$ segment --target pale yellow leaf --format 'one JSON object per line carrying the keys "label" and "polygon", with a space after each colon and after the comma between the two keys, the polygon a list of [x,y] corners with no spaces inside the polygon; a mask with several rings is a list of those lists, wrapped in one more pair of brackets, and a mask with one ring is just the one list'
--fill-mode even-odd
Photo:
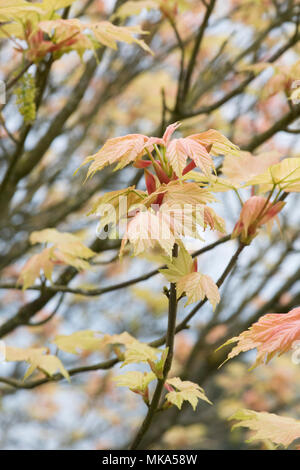
{"label": "pale yellow leaf", "polygon": [[204,300],[206,296],[214,309],[215,309],[220,300],[220,296],[218,288],[211,278],[207,275],[202,274],[197,272],[193,272],[184,276],[180,279],[178,281],[176,285],[177,289],[177,296],[180,297],[184,292],[187,297],[187,301],[186,305]]}
{"label": "pale yellow leaf", "polygon": [[117,376],[112,379],[116,382],[117,386],[123,387],[127,387],[132,390],[137,390],[143,392],[147,389],[149,383],[157,378],[155,374],[152,371],[148,373],[144,373],[137,371],[130,371],[122,375]]}
{"label": "pale yellow leaf", "polygon": [[93,251],[84,245],[78,236],[65,232],[60,232],[55,229],[50,229],[49,228],[39,231],[32,232],[30,236],[30,241],[32,244],[39,243],[51,243],[55,245],[59,250],[67,254],[81,258],[88,259],[94,256],[95,254]]}
{"label": "pale yellow leaf", "polygon": [[113,16],[113,18],[117,18],[124,19],[130,16],[140,14],[142,10],[147,9],[145,10],[158,9],[159,7],[159,3],[153,0],[143,0],[139,1],[128,1],[124,3],[118,8],[116,12]]}
{"label": "pale yellow leaf", "polygon": [[161,352],[159,349],[151,347],[144,343],[137,341],[137,340],[127,345],[126,344],[126,349],[124,355],[125,359],[121,367],[133,363],[141,363],[151,361],[156,361]]}
{"label": "pale yellow leaf", "polygon": [[16,284],[19,284],[23,285],[23,289],[26,289],[34,284],[35,280],[43,273],[47,279],[51,281],[52,274],[54,266],[53,255],[53,248],[47,248],[40,253],[33,255],[26,263],[22,269]]}
{"label": "pale yellow leaf", "polygon": [[270,166],[266,172],[255,177],[247,182],[246,186],[253,185],[260,185],[260,192],[265,192],[271,190],[274,185],[277,185],[277,187],[287,192],[300,192],[300,158],[286,158],[281,162],[275,165]]}
{"label": "pale yellow leaf", "polygon": [[280,158],[280,153],[273,151],[271,152],[265,152],[258,155],[254,156],[249,152],[241,152],[240,156],[227,155],[224,160],[222,168],[222,172],[228,179],[230,183],[237,184],[249,181],[249,179],[253,178],[267,170],[270,166],[275,164],[279,162]]}
{"label": "pale yellow leaf", "polygon": [[89,330],[82,330],[74,333],[70,335],[62,335],[56,336],[53,342],[60,349],[66,352],[74,354],[80,354],[81,351],[100,351],[103,347],[103,339],[98,336],[100,332]]}
{"label": "pale yellow leaf", "polygon": [[212,404],[206,396],[204,391],[198,384],[188,381],[182,381],[179,377],[175,377],[167,380],[167,384],[175,388],[177,390],[169,392],[166,396],[166,399],[171,403],[181,409],[183,401],[188,401],[195,411],[199,399],[203,400],[210,404]]}
{"label": "pale yellow leaf", "polygon": [[175,283],[181,279],[184,276],[192,272],[193,266],[193,260],[191,256],[185,248],[182,243],[179,248],[178,256],[173,258],[171,263],[169,260],[167,263],[167,268],[160,269],[160,273],[162,273],[169,282]]}
{"label": "pale yellow leaf", "polygon": [[252,436],[248,441],[249,442],[256,440],[269,440],[277,445],[282,445],[287,448],[294,440],[300,438],[300,422],[288,417],[283,417],[272,413],[262,412],[257,412],[246,409],[240,409],[232,415],[229,419],[238,421],[240,421],[233,425],[232,429],[239,427],[245,427],[253,431]]}
{"label": "pale yellow leaf", "polygon": [[102,341],[104,345],[109,344],[121,344],[126,346],[131,344],[136,341],[137,341],[134,337],[127,332],[126,331],[119,334],[112,335],[106,334],[104,335]]}
{"label": "pale yellow leaf", "polygon": [[20,362],[24,361],[29,363],[29,367],[25,373],[24,380],[30,376],[36,369],[39,369],[48,375],[53,376],[58,370],[68,380],[70,380],[69,374],[58,357],[48,354],[43,354],[48,350],[45,348],[18,348],[7,346],[6,349],[6,360],[9,361],[16,362],[14,361]]}

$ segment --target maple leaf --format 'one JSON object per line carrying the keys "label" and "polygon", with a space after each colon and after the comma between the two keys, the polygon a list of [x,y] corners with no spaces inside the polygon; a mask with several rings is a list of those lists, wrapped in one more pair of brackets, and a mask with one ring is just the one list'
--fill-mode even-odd
{"label": "maple leaf", "polygon": [[126,365],[134,363],[141,363],[145,362],[148,363],[148,361],[152,362],[156,361],[161,352],[159,349],[151,347],[144,343],[135,340],[135,341],[126,345],[124,356],[124,361],[121,367],[123,367]]}
{"label": "maple leaf", "polygon": [[24,380],[30,376],[37,369],[39,369],[47,374],[47,375],[52,376],[58,371],[69,381],[70,381],[69,375],[59,358],[53,355],[38,355],[32,357],[30,361],[30,365],[24,376]]}
{"label": "maple leaf", "polygon": [[129,223],[121,244],[120,255],[123,253],[125,246],[128,240],[133,246],[135,255],[138,255],[149,249],[154,247],[158,244],[167,254],[169,256],[171,256],[173,247],[175,242],[175,238],[168,223],[169,221],[164,219],[163,214],[160,210],[158,213],[148,210],[150,211],[139,212]]}
{"label": "maple leaf", "polygon": [[198,272],[194,272],[186,275],[177,281],[176,286],[177,294],[178,298],[185,293],[187,297],[186,305],[204,300],[206,296],[215,311],[216,306],[220,301],[220,296],[218,288],[210,276]]}
{"label": "maple leaf", "polygon": [[166,383],[177,390],[170,391],[166,396],[167,401],[173,404],[181,409],[184,400],[190,403],[194,410],[196,409],[199,399],[203,400],[210,404],[212,404],[205,394],[203,389],[199,385],[189,381],[183,381],[177,377],[173,377],[175,378],[167,379]]}
{"label": "maple leaf", "polygon": [[[38,27],[38,22],[57,19],[61,17],[54,11],[69,6],[76,0],[43,0],[42,2],[34,3],[22,0],[5,0],[5,6],[0,5],[0,21],[6,22],[0,27],[0,37],[14,37],[26,40],[29,47],[26,51],[27,57],[30,61],[31,47],[36,49],[37,56],[32,55],[33,60],[42,58],[48,51],[51,51],[51,47],[56,46],[50,41],[44,40],[43,35],[41,36],[42,31]],[[17,51],[24,52],[22,48]],[[38,50],[42,55],[39,57]]]}
{"label": "maple leaf", "polygon": [[64,264],[74,266],[78,271],[90,268],[90,264],[86,260],[95,255],[95,253],[83,244],[79,238],[72,234],[59,232],[55,229],[43,229],[45,230],[32,232],[29,238],[32,244],[39,243],[52,243],[53,247],[46,248],[40,253],[32,256],[26,263],[22,269],[19,277],[17,283],[23,285],[23,289],[30,287],[40,275],[42,271],[46,278],[51,281],[53,269],[56,264]]}
{"label": "maple leaf", "polygon": [[185,293],[187,297],[187,305],[191,303],[203,300],[206,297],[212,305],[214,310],[220,299],[220,295],[217,286],[209,276],[195,271],[195,267],[194,262],[190,254],[186,250],[182,244],[177,257],[172,259],[172,262],[167,261],[167,268],[160,269],[160,273],[162,273],[169,282],[176,283],[177,298],[179,298]]}
{"label": "maple leaf", "polygon": [[134,363],[139,363],[144,362],[149,363],[150,366],[154,368],[160,365],[161,360],[156,363],[159,355],[164,354],[162,350],[155,348],[150,346],[145,343],[139,341],[127,332],[122,332],[124,333],[113,335],[104,335],[102,341],[102,345],[111,344],[114,346],[122,345],[125,346],[125,350],[121,357],[123,362],[122,367],[129,364]]}
{"label": "maple leaf", "polygon": [[18,348],[6,346],[6,355],[5,360],[11,362],[25,362],[29,363],[29,367],[25,373],[24,380],[28,378],[37,368],[50,376],[52,376],[59,370],[64,377],[68,380],[70,380],[69,374],[58,357],[48,354],[44,354],[47,350],[47,348]]}
{"label": "maple leaf", "polygon": [[[150,153],[155,147],[159,145],[164,147],[164,157],[160,156],[160,162],[153,160],[154,168],[161,183],[167,183],[171,177],[169,173],[175,172],[175,176],[180,177],[189,172],[196,166],[200,168],[205,175],[209,176],[214,168],[213,160],[210,155],[211,148],[215,155],[233,153],[238,154],[238,148],[219,132],[212,130],[183,138],[175,139],[171,140],[171,137],[180,124],[176,122],[168,126],[162,138],[156,137],[149,137],[139,134],[130,134],[126,136],[109,139],[99,151],[94,155],[88,157],[84,160],[83,165],[92,161],[88,171],[87,177],[102,169],[104,166],[118,162],[116,169],[120,169],[130,163],[136,161],[135,165],[138,167],[147,167],[152,162],[140,160],[145,153]],[[192,161],[186,168],[186,162],[189,157]]]}
{"label": "maple leaf", "polygon": [[212,230],[216,230],[221,233],[226,233],[225,224],[225,222],[223,218],[216,214],[216,212],[210,207],[205,207],[204,210],[204,228],[206,228],[209,226]]}
{"label": "maple leaf", "polygon": [[53,342],[60,349],[66,352],[73,354],[80,354],[81,351],[98,351],[102,349],[103,345],[103,340],[97,336],[100,332],[88,330],[82,330],[74,333],[70,335],[62,335],[56,336]]}
{"label": "maple leaf", "polygon": [[[169,142],[169,140],[172,134],[177,128],[179,124],[176,123],[168,127],[160,143],[166,144],[166,155],[171,164],[171,165],[177,176],[181,177],[184,173],[184,169],[187,171],[192,169],[192,167],[197,166],[206,176],[210,176],[214,166],[211,155],[223,155],[232,154],[239,155],[239,149],[224,136],[220,133],[212,129],[205,132],[188,136],[184,138],[175,139]],[[187,158],[191,158],[193,165],[189,168],[185,168]]]}
{"label": "maple leaf", "polygon": [[106,141],[102,148],[95,154],[86,158],[81,166],[87,164],[85,163],[93,162],[88,169],[87,178],[99,171],[103,169],[106,165],[110,165],[114,163],[119,162],[115,170],[120,169],[124,167],[138,158],[143,156],[145,153],[145,145],[148,140],[148,137],[140,134],[130,134],[125,136],[112,138]]}
{"label": "maple leaf", "polygon": [[116,382],[117,386],[124,387],[128,387],[130,390],[135,391],[145,392],[150,382],[157,378],[155,374],[152,371],[148,373],[144,372],[134,371],[130,371],[124,374],[114,377],[112,380]]}
{"label": "maple leaf", "polygon": [[88,270],[91,266],[88,261],[84,260],[77,256],[73,256],[68,253],[59,250],[55,250],[53,259],[55,260],[55,263],[59,264],[63,264],[72,266],[78,270],[79,271]]}
{"label": "maple leaf", "polygon": [[258,412],[246,409],[240,409],[233,414],[229,419],[239,421],[233,425],[232,429],[239,427],[246,427],[253,431],[252,436],[247,442],[251,442],[255,440],[269,440],[277,445],[282,445],[285,447],[289,446],[294,440],[300,437],[300,422],[288,417],[283,417],[272,413],[262,412]]}
{"label": "maple leaf", "polygon": [[274,204],[270,202],[265,198],[261,196],[253,196],[244,203],[242,208],[238,222],[236,224],[232,233],[232,239],[240,236],[242,243],[249,244],[257,234],[258,228],[267,223],[269,223],[269,230],[271,227],[274,219],[284,206],[286,202],[280,201]]}
{"label": "maple leaf", "polygon": [[265,152],[258,155],[254,156],[249,152],[241,152],[239,156],[226,155],[223,162],[222,168],[222,172],[230,181],[230,183],[237,184],[248,181],[251,179],[267,170],[270,166],[278,163],[281,155],[277,152],[273,151],[271,152]]}
{"label": "maple leaf", "polygon": [[190,158],[193,160],[197,167],[201,169],[204,174],[209,175],[214,168],[213,161],[208,152],[206,148],[200,143],[188,137],[185,138],[173,139],[167,146],[166,155],[171,165],[177,176],[181,177],[186,164],[187,159]]}
{"label": "maple leaf", "polygon": [[193,267],[194,263],[192,257],[185,248],[183,244],[180,244],[179,248],[178,255],[172,259],[171,263],[169,259],[166,260],[167,264],[167,268],[160,269],[159,272],[164,275],[166,279],[170,282],[175,283],[179,280],[186,275],[191,273],[193,271]]}
{"label": "maple leaf", "polygon": [[49,248],[44,250],[40,253],[33,255],[25,264],[22,269],[16,284],[21,284],[24,290],[33,285],[36,279],[40,277],[41,272],[43,272],[46,278],[51,281],[54,266],[53,255],[53,248]]}
{"label": "maple leaf", "polygon": [[159,194],[164,194],[163,201],[170,204],[180,204],[181,206],[190,204],[195,206],[201,204],[203,205],[209,202],[215,202],[216,200],[214,196],[205,188],[201,188],[197,183],[193,182],[188,182],[184,183],[177,181],[172,181],[167,184],[162,184],[159,188],[146,198],[144,199],[143,204],[147,206],[154,202]]}
{"label": "maple leaf", "polygon": [[117,26],[107,21],[103,21],[98,23],[89,25],[88,28],[91,29],[94,34],[96,39],[101,43],[105,45],[114,49],[117,49],[117,42],[124,42],[128,44],[132,44],[134,43],[138,44],[141,48],[150,53],[152,52],[148,45],[142,40],[136,38],[135,35],[144,35],[149,33],[140,28],[140,26]]}
{"label": "maple leaf", "polygon": [[210,152],[213,156],[226,155],[234,155],[239,156],[240,152],[239,147],[233,143],[221,133],[213,129],[206,130],[208,131],[197,134],[190,135],[189,138],[199,143],[203,146],[207,147],[211,147]]}
{"label": "maple leaf", "polygon": [[286,352],[292,348],[295,341],[300,339],[300,306],[285,314],[268,314],[263,316],[247,330],[243,332],[237,337],[232,338],[225,343],[221,347],[237,342],[238,343],[229,354],[226,361],[236,356],[242,352],[257,348],[257,357],[255,363],[252,367],[253,368],[265,362],[269,362],[276,354],[280,355]]}
{"label": "maple leaf", "polygon": [[61,251],[70,255],[82,258],[88,259],[95,256],[95,252],[94,252],[83,244],[81,240],[75,235],[65,232],[60,232],[55,229],[48,229],[50,228],[39,231],[32,232],[29,238],[32,244],[41,243],[52,243]]}
{"label": "maple leaf", "polygon": [[42,11],[39,4],[33,4],[28,2],[24,0],[5,0],[0,6],[0,21],[3,22],[13,20],[17,17],[21,17],[26,13],[30,13],[34,12],[38,13],[42,13]]}
{"label": "maple leaf", "polygon": [[270,166],[266,172],[257,176],[249,180],[245,186],[254,185],[260,185],[259,192],[265,192],[270,190],[276,185],[280,189],[286,192],[300,192],[300,158],[287,158],[277,164]]}
{"label": "maple leaf", "polygon": [[205,227],[204,205],[199,204],[194,206],[190,204],[186,204],[182,205],[173,203],[164,203],[159,206],[159,210],[148,209],[137,213],[128,224],[127,229],[124,235],[121,245],[120,256],[121,256],[128,241],[134,246],[134,254],[137,255],[158,245],[171,259],[172,255],[172,249],[176,240],[187,236],[195,238],[202,239],[199,233],[199,226]]}
{"label": "maple leaf", "polygon": [[[152,52],[145,42],[135,37],[137,35],[149,34],[147,32],[142,30],[139,26],[117,26],[107,21],[103,21],[95,23],[84,23],[77,19],[55,19],[57,20],[43,21],[39,23],[39,28],[50,36],[51,36],[53,31],[55,32],[54,36],[55,42],[59,42],[64,41],[69,38],[74,38],[75,43],[72,43],[72,49],[78,49],[83,51],[87,49],[95,49],[95,42],[96,42],[113,49],[117,49],[117,42],[124,42],[128,44],[135,43],[148,52]],[[93,35],[93,40],[86,33],[87,31],[91,31]]]}
{"label": "maple leaf", "polygon": [[114,228],[120,220],[127,217],[130,207],[144,200],[146,192],[135,189],[135,185],[125,189],[123,189],[106,193],[95,202],[92,208],[87,215],[96,214],[101,216],[100,223],[100,227],[102,228],[111,223]]}
{"label": "maple leaf", "polygon": [[126,331],[120,334],[108,335],[110,334],[105,334],[102,340],[103,344],[121,344],[126,346],[131,344],[136,341],[137,341],[134,337],[127,332]]}

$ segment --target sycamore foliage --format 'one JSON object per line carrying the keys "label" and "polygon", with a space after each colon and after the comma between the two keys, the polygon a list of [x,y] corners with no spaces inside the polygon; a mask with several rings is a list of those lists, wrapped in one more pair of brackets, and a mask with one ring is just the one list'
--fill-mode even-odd
{"label": "sycamore foliage", "polygon": [[275,186],[281,190],[287,192],[300,192],[300,158],[286,158],[281,162],[275,165],[271,165],[264,173],[256,176],[248,181],[247,185],[259,185],[259,192],[266,192],[270,190]]}
{"label": "sycamore foliage", "polygon": [[249,180],[266,171],[269,167],[278,163],[280,158],[280,153],[273,151],[268,152],[263,152],[258,155],[260,156],[255,156],[248,152],[241,152],[239,158],[233,158],[230,156],[225,156],[222,166],[222,174],[227,178],[233,183],[239,184],[248,182]]}
{"label": "sycamore foliage", "polygon": [[162,138],[153,137],[149,137],[139,134],[131,134],[126,136],[109,139],[99,151],[95,154],[86,158],[83,164],[91,162],[88,172],[88,177],[101,170],[107,165],[117,163],[115,170],[118,170],[133,162],[142,163],[140,160],[143,155],[148,154],[159,146],[160,150],[157,150],[157,154],[162,158],[158,160],[170,181],[172,177],[172,170],[177,177],[181,176],[185,168],[188,158],[192,160],[193,166],[201,169],[205,174],[209,174],[214,167],[212,156],[224,154],[238,154],[238,148],[233,144],[224,136],[217,131],[211,129],[203,133],[191,135],[185,138],[171,139],[173,134],[179,126],[177,122],[167,128]]}
{"label": "sycamore foliage", "polygon": [[[88,330],[82,330],[69,335],[60,335],[55,338],[53,342],[59,349],[72,354],[79,354],[83,351],[90,352],[101,352],[107,345],[111,346],[121,362],[121,369],[127,365],[145,363],[152,369],[148,372],[134,371],[128,371],[121,375],[117,376],[113,379],[119,387],[127,387],[132,391],[142,396],[143,400],[147,403],[149,402],[149,391],[148,386],[152,381],[163,378],[163,370],[168,351],[167,349],[160,349],[152,347],[145,343],[139,341],[127,332],[114,335],[102,334],[99,332]],[[168,392],[166,396],[166,406],[174,405],[181,409],[183,401],[189,401],[193,408],[195,409],[197,405],[198,399],[211,403],[206,396],[202,388],[196,384],[188,381],[182,381],[179,377],[168,379],[165,386]]]}
{"label": "sycamore foliage", "polygon": [[212,305],[214,310],[220,299],[218,288],[211,278],[207,275],[202,274],[196,271],[197,265],[182,244],[180,247],[178,257],[173,258],[172,262],[167,263],[167,268],[159,270],[169,282],[177,283],[177,297],[180,298],[184,293],[187,297],[187,305],[191,303],[203,300],[206,297]]}
{"label": "sycamore foliage", "polygon": [[[154,348],[144,343],[137,340],[133,336],[126,332],[114,335],[103,334],[100,332],[89,330],[82,330],[69,335],[60,335],[55,338],[53,342],[60,349],[66,352],[74,354],[80,354],[81,351],[87,351],[91,352],[96,351],[102,351],[105,346],[111,345],[123,363],[122,366],[123,366],[133,363],[149,363],[154,364],[163,351],[160,349]],[[121,345],[124,350],[123,352],[119,349]]]}
{"label": "sycamore foliage", "polygon": [[[135,256],[158,251],[166,266],[160,271],[169,282],[176,285],[177,301],[186,296],[186,305],[208,299],[214,310],[221,299],[218,287],[209,276],[198,271],[197,263],[185,248],[184,239],[190,237],[202,240],[203,231],[209,229],[226,234],[225,222],[208,204],[217,202],[213,193],[232,191],[239,197],[242,208],[232,234],[240,245],[250,244],[264,224],[269,230],[284,206],[285,193],[300,191],[300,158],[283,158],[276,152],[263,152],[256,155],[241,151],[224,135],[213,129],[185,136],[180,133],[179,123],[173,123],[167,127],[162,137],[133,134],[109,138],[99,151],[85,159],[83,164],[90,163],[87,179],[109,165],[115,165],[115,170],[120,170],[131,164],[144,171],[145,191],[134,186],[103,194],[89,212],[100,216],[100,229],[110,225],[115,230],[124,221],[120,255],[124,254],[129,243]],[[16,52],[22,55],[22,65],[34,65],[33,69],[40,67],[40,62],[50,56],[54,61],[70,51],[76,51],[82,59],[85,51],[95,51],[102,46],[116,50],[119,42],[137,45],[150,54],[150,47],[140,37],[148,33],[139,26],[122,26],[119,22],[146,10],[160,10],[163,19],[167,18],[172,21],[178,11],[184,11],[190,3],[185,0],[147,0],[123,2],[109,21],[87,22],[75,18],[65,19],[63,9],[72,5],[75,0],[44,0],[36,2],[21,0],[7,0],[0,5],[0,37],[11,39]],[[115,378],[117,384],[141,395],[149,405],[149,384],[156,380],[165,380],[164,369],[168,349],[159,349],[139,341],[126,332],[114,336],[88,330],[82,330],[69,335],[58,335],[53,342],[60,350],[71,354],[96,353],[111,349],[123,367],[138,363],[150,368],[150,372],[130,371]],[[21,271],[18,281],[26,289],[40,279],[43,284],[51,279],[56,265],[72,266],[79,271],[90,268],[89,260],[96,254],[83,244],[79,237],[51,229],[31,233],[30,243],[43,245],[42,250],[29,259]],[[257,357],[254,367],[293,348],[294,342],[300,340],[300,309],[296,308],[286,314],[267,314],[249,329],[224,344],[238,343],[229,354],[228,359],[246,351],[257,349]],[[255,432],[253,439],[269,440],[276,445],[287,446],[300,435],[300,424],[292,419],[250,410],[240,410],[231,418],[240,421],[235,426],[247,427]],[[264,100],[282,90],[292,102],[300,97],[299,87],[290,93],[291,82],[299,77],[300,65],[299,61],[289,67],[266,63],[237,65],[239,72],[258,74],[271,67],[274,73],[263,88]],[[50,354],[46,348],[20,348],[6,347],[6,361],[29,363],[25,379],[37,370],[49,376],[59,372],[69,380],[69,375],[58,357]],[[175,377],[166,379],[165,386],[167,390],[165,406],[174,405],[181,409],[183,402],[188,401],[195,410],[199,399],[210,403],[202,388],[191,382]],[[20,78],[15,92],[17,104],[26,124],[30,124],[35,120],[37,91],[34,75],[27,71]],[[265,20],[265,7],[269,8],[269,2],[257,0],[253,12],[262,19],[256,21],[259,27]],[[250,19],[252,11],[240,4],[233,12],[233,16],[246,14]],[[220,177],[215,166],[215,157],[223,157]],[[244,202],[239,192],[241,188],[250,197]]]}
{"label": "sycamore foliage", "polygon": [[247,442],[251,442],[255,440],[266,440],[270,441],[276,445],[280,445],[287,447],[296,439],[300,438],[300,422],[288,417],[283,417],[272,413],[262,412],[256,412],[252,410],[242,409],[234,413],[229,419],[237,421],[233,426],[232,429],[239,427],[245,427],[252,431],[252,435]]}
{"label": "sycamore foliage", "polygon": [[73,354],[78,354],[82,351],[92,351],[101,350],[103,342],[101,337],[100,339],[99,336],[100,332],[97,332],[89,330],[82,330],[74,333],[70,335],[61,335],[57,336],[53,342],[60,350]]}
{"label": "sycamore foliage", "polygon": [[203,400],[210,404],[212,404],[205,394],[202,388],[198,385],[192,382],[188,381],[182,381],[179,377],[175,377],[167,380],[167,387],[169,391],[166,396],[167,402],[171,403],[181,409],[182,405],[184,401],[188,401],[195,411],[199,399]]}
{"label": "sycamore foliage", "polygon": [[270,203],[266,198],[259,196],[253,196],[246,201],[242,208],[239,219],[235,226],[232,234],[232,238],[240,237],[241,241],[248,245],[257,234],[257,231],[262,225],[267,224],[269,229],[270,230],[274,221],[278,213],[281,211],[285,204],[282,200],[275,203]]}
{"label": "sycamore foliage", "polygon": [[[152,52],[145,42],[136,36],[148,34],[138,26],[117,26],[108,21],[104,21],[93,23],[86,23],[76,19],[65,19],[61,18],[62,9],[73,4],[75,0],[45,0],[34,4],[24,0],[7,0],[4,5],[0,5],[0,21],[5,23],[0,27],[0,38],[10,38],[19,47],[15,48],[25,56],[28,61],[37,63],[49,53],[53,53],[55,58],[59,58],[63,54],[72,50],[76,50],[81,57],[86,50],[95,50],[101,46],[117,49],[117,42],[123,42],[129,44],[136,44],[148,52]],[[47,39],[43,36],[47,33]]]}
{"label": "sycamore foliage", "polygon": [[[252,195],[242,206],[241,212],[232,234],[232,238],[239,238],[241,244],[249,244],[264,224],[271,225],[285,204],[279,198],[283,191],[299,191],[299,159],[294,158],[279,162],[279,155],[273,152],[261,154],[261,158],[241,151],[224,136],[213,130],[185,137],[171,138],[180,125],[176,123],[168,126],[162,138],[135,134],[109,139],[97,153],[86,159],[84,163],[90,162],[88,177],[108,165],[116,163],[116,169],[121,169],[131,163],[136,167],[144,170],[146,190],[137,189],[133,186],[104,194],[95,203],[89,214],[100,214],[100,227],[111,225],[114,230],[124,221],[125,226],[120,253],[122,255],[128,242],[132,245],[134,254],[139,255],[158,248],[167,267],[159,270],[168,281],[176,285],[177,300],[187,296],[186,305],[208,299],[214,310],[220,299],[218,287],[208,275],[198,272],[197,263],[187,251],[184,244],[185,236],[201,239],[201,233],[208,228],[225,233],[225,223],[208,204],[216,201],[213,192],[234,190],[237,194],[240,188],[250,186],[258,187],[258,193],[269,192],[268,196]],[[164,365],[169,349],[159,349],[137,340],[126,332],[116,335],[104,335],[86,329],[67,336],[59,336],[53,341],[60,350],[78,355],[81,351],[98,352],[109,345],[121,362],[121,367],[141,362],[151,368],[149,372],[131,371],[115,378],[117,385],[126,387],[142,396],[145,403],[149,404],[149,384],[155,380],[164,380]],[[23,268],[19,280],[25,288],[33,284],[42,272],[49,281],[55,264],[67,264],[81,270],[89,267],[88,260],[95,255],[78,237],[51,229],[31,234],[31,243],[46,243],[43,251],[33,256]],[[228,357],[233,357],[242,351],[257,348],[258,354],[256,365],[272,358],[275,354],[285,352],[299,336],[299,308],[286,315],[266,315],[248,331],[226,343],[239,342]],[[202,389],[196,384],[176,378],[168,379],[165,385],[168,391],[164,407],[174,405],[181,409],[183,401],[188,401],[195,410],[199,398],[209,402]],[[59,368],[55,358],[41,359],[38,355],[38,360],[30,358],[30,374],[36,367],[53,374],[54,367]],[[213,157],[225,154],[223,177],[216,176]],[[178,248],[176,256],[172,256],[175,244]],[[50,362],[46,368],[44,361]]]}
{"label": "sycamore foliage", "polygon": [[[144,168],[146,191],[137,190],[133,187],[105,194],[96,203],[90,213],[101,215],[100,228],[110,223],[114,229],[120,221],[125,220],[125,232],[123,236],[120,253],[122,255],[128,241],[132,246],[135,255],[144,254],[147,250],[158,248],[171,259],[174,245],[184,237],[201,238],[199,230],[211,229],[225,232],[225,223],[208,204],[216,200],[204,184],[193,180],[192,170],[198,168],[199,174],[208,178],[214,174],[214,166],[213,157],[222,154],[239,155],[238,148],[219,132],[212,130],[186,137],[172,138],[174,133],[179,127],[179,122],[168,126],[162,138],[135,134],[109,139],[96,154],[86,158],[83,164],[91,162],[87,175],[89,177],[106,166],[116,163],[116,170],[121,169],[132,162],[137,168]],[[177,277],[179,297],[185,292],[189,303],[208,297],[214,307],[219,300],[218,291],[211,278],[191,270]],[[185,277],[180,282],[180,277]],[[126,195],[126,201],[122,200]]]}
{"label": "sycamore foliage", "polygon": [[[207,205],[215,200],[213,192],[233,190],[236,194],[241,187],[258,186],[258,192],[269,192],[269,197],[254,195],[243,204],[239,220],[236,224],[232,236],[238,237],[243,244],[249,244],[257,234],[260,227],[266,223],[269,230],[285,203],[279,199],[283,191],[298,191],[300,166],[298,158],[287,158],[279,163],[280,155],[275,152],[264,152],[256,157],[247,152],[242,152],[223,135],[212,129],[201,133],[177,138],[173,137],[174,132],[179,130],[179,122],[168,126],[162,138],[135,134],[109,139],[97,153],[86,158],[83,164],[90,163],[87,175],[89,177],[107,165],[116,164],[115,170],[121,169],[131,163],[138,168],[144,169],[146,191],[138,190],[134,187],[106,194],[95,204],[90,213],[103,215],[100,221],[101,228],[110,222],[114,228],[121,220],[125,220],[125,231],[120,251],[122,255],[127,242],[131,243],[135,255],[139,255],[150,249],[160,248],[171,259],[174,244],[184,237],[201,238],[199,228],[203,230],[207,228],[225,233],[225,222]],[[190,275],[184,286],[184,280],[180,289],[181,293],[189,291],[191,299],[203,299],[203,293],[195,293],[195,285],[206,284],[206,290],[212,291],[210,280],[197,274]],[[223,177],[216,176],[213,158],[219,155],[225,156],[223,166]],[[121,196],[127,196],[125,205],[120,203]],[[218,301],[216,294],[211,291],[210,295],[215,298],[213,305]]]}
{"label": "sycamore foliage", "polygon": [[124,374],[117,376],[113,379],[116,383],[117,386],[122,387],[128,387],[132,392],[137,393],[143,396],[148,398],[148,386],[151,382],[157,378],[155,374],[152,371],[147,373],[147,372],[134,371],[130,371]]}
{"label": "sycamore foliage", "polygon": [[55,265],[69,265],[74,267],[78,270],[84,270],[90,268],[90,264],[87,260],[93,257],[95,253],[83,244],[78,236],[68,233],[59,232],[55,229],[47,229],[37,232],[32,232],[30,239],[31,244],[41,243],[47,246],[39,253],[32,256],[26,263],[21,271],[18,282],[26,289],[34,284],[36,279],[40,277],[41,272],[49,282],[52,280],[52,273]]}
{"label": "sycamore foliage", "polygon": [[223,346],[237,342],[237,344],[228,355],[228,360],[236,356],[242,352],[245,352],[257,348],[257,357],[253,368],[265,362],[269,362],[272,358],[278,354],[280,355],[292,349],[294,342],[300,340],[300,308],[296,308],[285,314],[268,314],[263,316],[246,331],[241,333],[238,337],[235,337],[226,342]]}
{"label": "sycamore foliage", "polygon": [[24,380],[28,378],[37,369],[49,376],[53,376],[58,370],[68,381],[70,379],[69,375],[59,358],[56,356],[49,354],[47,348],[21,348],[6,346],[5,351],[5,360],[8,362],[25,362],[29,364],[29,366],[24,376]]}

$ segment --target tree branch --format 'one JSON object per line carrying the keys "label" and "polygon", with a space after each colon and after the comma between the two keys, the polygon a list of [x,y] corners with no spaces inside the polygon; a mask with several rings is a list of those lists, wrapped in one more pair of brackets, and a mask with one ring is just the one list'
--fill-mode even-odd
{"label": "tree branch", "polygon": [[[176,324],[177,302],[176,285],[173,283],[170,284],[169,307],[168,312],[168,324],[166,336],[166,347],[168,350],[167,357],[164,365],[163,378],[157,380],[157,384],[154,393],[153,397],[146,416],[131,445],[129,450],[134,450],[139,448],[143,438],[147,432],[152,422],[159,405],[164,386],[166,380],[172,364],[174,344],[174,337],[176,333],[176,329],[175,328]],[[172,253],[173,257],[177,257],[178,253],[178,245],[175,244]]]}

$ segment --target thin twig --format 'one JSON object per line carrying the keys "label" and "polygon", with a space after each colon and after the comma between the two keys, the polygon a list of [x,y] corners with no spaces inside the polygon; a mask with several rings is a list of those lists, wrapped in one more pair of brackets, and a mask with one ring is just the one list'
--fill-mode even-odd
{"label": "thin twig", "polygon": [[192,75],[195,65],[198,53],[201,46],[202,40],[209,21],[209,19],[213,11],[214,7],[216,3],[216,0],[211,0],[208,6],[202,23],[199,29],[198,35],[197,35],[192,53],[187,69],[185,76],[185,79],[183,89],[182,98],[184,99],[188,92]]}
{"label": "thin twig", "polygon": [[[137,283],[142,282],[158,274],[160,269],[164,269],[168,266],[164,265],[145,274],[114,285],[95,289],[91,289],[71,288],[72,287],[56,284],[54,284],[46,287],[41,285],[28,287],[27,291],[28,290],[55,292],[59,292],[76,294],[86,296],[98,296],[117,290],[130,286]],[[210,244],[194,252],[191,256],[194,258],[200,255],[213,249],[217,246],[223,244],[231,239],[231,235],[229,234]],[[22,290],[22,285],[15,284],[15,283],[4,282],[0,284],[0,289],[15,289]]]}
{"label": "thin twig", "polygon": [[[52,381],[59,381],[65,378],[63,375],[58,373],[50,377],[43,377],[43,378],[26,382],[21,381],[4,377],[0,377],[0,382],[7,384],[18,389],[31,389]],[[68,370],[70,376],[86,372],[98,370],[106,370],[111,368],[119,362],[119,358],[114,358],[92,365],[80,367]],[[230,273],[236,263],[239,256],[245,245],[240,245],[234,255],[233,255],[221,276],[216,283],[218,287],[221,287],[226,278]],[[192,310],[175,328],[175,334],[187,328],[189,322],[203,305],[207,302],[207,298],[197,304]],[[163,345],[167,342],[167,334],[147,344],[152,347],[159,347]],[[170,332],[173,327],[173,325],[170,325]],[[172,347],[172,337],[170,343]]]}
{"label": "thin twig", "polygon": [[[164,366],[163,375],[163,379],[158,379],[155,391],[150,405],[147,414],[130,447],[130,450],[138,449],[143,438],[151,425],[156,412],[158,408],[163,388],[172,364],[174,344],[174,339],[176,332],[175,328],[176,326],[177,301],[176,286],[173,282],[170,285],[169,305],[168,314],[168,324],[166,336],[166,347],[168,350],[167,357]],[[172,255],[177,258],[178,252],[178,245],[175,243]]]}

